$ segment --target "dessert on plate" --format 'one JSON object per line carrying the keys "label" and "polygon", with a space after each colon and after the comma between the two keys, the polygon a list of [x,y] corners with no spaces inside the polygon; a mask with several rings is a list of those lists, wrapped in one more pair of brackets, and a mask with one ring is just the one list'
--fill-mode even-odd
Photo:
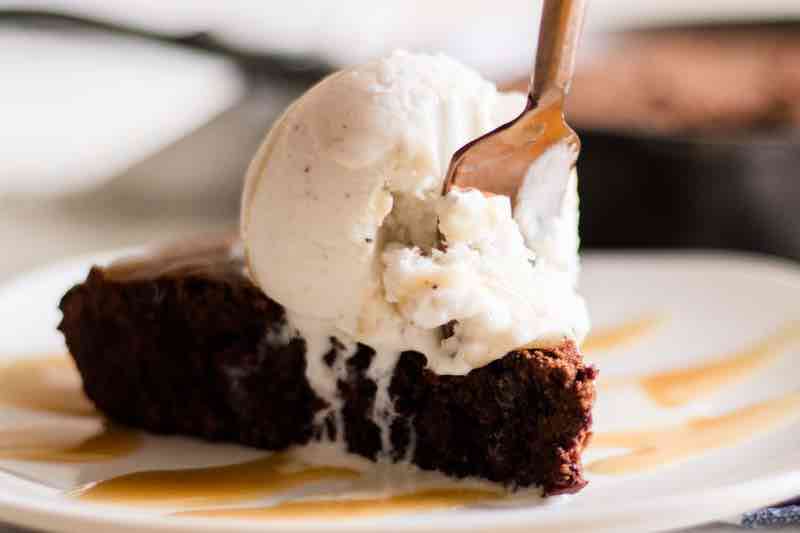
{"label": "dessert on plate", "polygon": [[305,446],[312,460],[335,462],[354,454],[378,462],[404,462],[455,477],[479,477],[513,488],[539,486],[547,494],[575,492],[584,486],[580,456],[591,434],[595,369],[583,362],[577,347],[588,330],[587,309],[576,289],[578,269],[578,202],[574,162],[567,148],[554,145],[531,168],[515,206],[509,198],[457,188],[442,196],[442,183],[452,155],[462,145],[513,118],[525,106],[522,94],[502,93],[476,73],[445,56],[398,53],[327,77],[293,104],[271,130],[248,170],[243,196],[240,236],[175,245],[92,269],[86,280],[63,296],[61,329],[83,379],[87,395],[109,418],[154,432],[183,434],[277,450]]}

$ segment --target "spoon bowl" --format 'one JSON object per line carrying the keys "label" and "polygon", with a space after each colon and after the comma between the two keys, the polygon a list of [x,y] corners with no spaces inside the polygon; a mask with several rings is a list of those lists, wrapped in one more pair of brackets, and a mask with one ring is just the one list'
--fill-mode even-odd
{"label": "spoon bowl", "polygon": [[517,197],[530,168],[540,156],[550,148],[560,143],[567,143],[573,156],[571,164],[577,159],[580,144],[578,137],[565,121],[563,109],[573,73],[578,41],[580,36],[586,4],[586,0],[544,0],[538,46],[531,76],[526,107],[516,119],[467,144],[454,154],[444,183],[443,195],[455,187],[477,189],[485,194],[508,196],[513,202]]}

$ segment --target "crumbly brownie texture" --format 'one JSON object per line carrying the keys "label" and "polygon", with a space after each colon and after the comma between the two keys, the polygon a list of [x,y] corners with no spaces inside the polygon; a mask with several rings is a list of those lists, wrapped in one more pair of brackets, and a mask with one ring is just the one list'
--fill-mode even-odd
{"label": "crumbly brownie texture", "polygon": [[520,350],[464,376],[440,376],[427,369],[425,355],[415,352],[402,353],[389,388],[396,412],[391,423],[392,450],[382,450],[380,430],[371,417],[377,385],[365,375],[375,351],[361,344],[354,355],[345,354],[337,341],[325,360],[332,365],[337,357],[346,357],[347,378],[337,384],[343,399],[343,428],[337,428],[332,415],[317,427],[314,414],[327,407],[311,388],[306,378],[305,342],[300,338],[286,339],[281,334],[285,324],[284,310],[248,280],[240,257],[231,256],[227,243],[193,252],[187,250],[105,269],[94,267],[85,282],[72,288],[61,300],[63,319],[60,326],[83,379],[85,391],[98,408],[116,421],[160,433],[177,433],[277,450],[322,437],[336,437],[341,430],[350,451],[374,460],[386,455],[396,460],[407,458],[422,469],[437,470],[456,477],[479,476],[513,488],[540,485],[546,494],[575,492],[585,486],[579,457],[590,436],[595,369],[584,364],[571,341],[551,350]]}

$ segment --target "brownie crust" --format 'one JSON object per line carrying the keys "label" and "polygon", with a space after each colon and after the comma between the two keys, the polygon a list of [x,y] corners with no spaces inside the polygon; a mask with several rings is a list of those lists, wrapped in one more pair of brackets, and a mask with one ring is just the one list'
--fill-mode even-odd
{"label": "brownie crust", "polygon": [[116,421],[158,433],[175,433],[243,444],[269,450],[280,450],[315,439],[343,435],[349,451],[371,459],[409,460],[424,470],[436,470],[455,477],[474,476],[498,482],[510,488],[541,486],[546,494],[578,492],[585,484],[579,457],[591,434],[595,368],[585,365],[572,341],[549,350],[520,350],[462,376],[437,374],[428,369],[424,354],[404,351],[399,360],[388,391],[394,403],[390,434],[392,450],[383,450],[380,430],[372,415],[377,386],[366,374],[375,351],[360,344],[355,354],[347,354],[337,341],[325,359],[328,365],[345,356],[346,378],[337,383],[343,401],[341,428],[331,415],[321,421],[317,414],[328,406],[313,391],[306,378],[305,342],[300,337],[286,338],[284,309],[253,285],[244,272],[242,259],[224,246],[212,260],[206,249],[201,256],[181,255],[180,262],[160,257],[108,269],[93,267],[85,281],[69,290],[59,304],[64,316],[59,326],[82,377],[86,394],[102,412]]}

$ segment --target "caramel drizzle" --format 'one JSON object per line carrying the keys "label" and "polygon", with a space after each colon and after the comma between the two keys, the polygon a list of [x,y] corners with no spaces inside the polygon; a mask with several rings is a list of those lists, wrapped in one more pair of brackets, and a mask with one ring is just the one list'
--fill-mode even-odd
{"label": "caramel drizzle", "polygon": [[349,499],[327,499],[283,502],[273,506],[264,507],[216,509],[205,509],[175,513],[175,516],[238,519],[280,519],[351,518],[402,513],[425,512],[450,509],[499,499],[503,496],[502,492],[472,489],[440,488],[420,491],[388,497]]}
{"label": "caramel drizzle", "polygon": [[588,466],[589,471],[597,474],[616,475],[635,473],[686,460],[711,450],[732,446],[800,419],[800,393],[793,393],[783,397],[746,407],[715,417],[704,417],[692,419],[681,425],[646,431],[603,433],[593,435],[592,446],[598,448],[627,448],[632,450],[625,454],[598,460]]}
{"label": "caramel drizzle", "polygon": [[666,322],[666,317],[662,315],[647,315],[618,325],[597,330],[591,333],[581,346],[582,352],[607,351],[616,348],[632,344],[655,330],[661,326]]}
{"label": "caramel drizzle", "polygon": [[303,467],[294,462],[285,454],[275,454],[260,459],[229,465],[173,470],[158,470],[137,472],[90,484],[77,490],[74,494],[86,501],[148,505],[171,505],[198,506],[247,500],[279,493],[301,486],[324,481],[347,481],[357,479],[358,473],[351,469],[332,467]]}
{"label": "caramel drizzle", "polygon": [[[146,471],[128,474],[84,486],[73,493],[84,500],[100,502],[195,507],[251,500],[288,491],[301,486],[327,481],[354,481],[360,476],[355,470],[332,467],[309,467],[297,463],[287,454],[277,454],[243,463],[203,468]],[[591,445],[597,448],[628,448],[628,453],[591,462],[587,469],[593,473],[615,475],[641,472],[688,459],[714,449],[731,446],[800,418],[800,392],[740,409],[715,417],[694,418],[683,424],[651,430],[596,434]],[[285,501],[269,507],[189,509],[175,514],[179,516],[255,519],[338,518],[427,511],[459,507],[501,498],[502,492],[460,488],[436,488],[387,497]],[[638,383],[659,405],[680,406],[737,382],[775,361],[789,344],[800,341],[800,323],[793,323],[747,348],[693,368],[669,371],[612,383]],[[69,420],[88,421],[97,414],[80,390],[80,380],[69,358],[62,357],[18,361],[0,370],[0,403],[67,416]],[[82,440],[69,432],[53,433],[54,426],[0,429],[0,459],[17,459],[46,462],[88,462],[101,461],[129,454],[141,444],[138,433],[104,423],[98,433]],[[650,316],[598,332],[584,344],[584,350],[606,350],[635,341],[663,323],[663,317]]]}
{"label": "caramel drizzle", "polygon": [[638,384],[657,404],[667,407],[675,407],[685,405],[699,399],[714,395],[722,388],[739,383],[778,360],[787,347],[800,341],[800,322],[795,322],[786,325],[775,333],[733,354],[721,356],[707,363],[692,367],[655,373],[641,377],[627,377],[616,379],[607,379],[600,383],[604,388],[609,388],[632,384]]}
{"label": "caramel drizzle", "polygon": [[[138,432],[103,422],[81,391],[80,379],[70,359],[64,356],[36,359],[23,359],[0,369],[0,400],[4,404],[59,415],[58,419],[23,427],[0,428],[0,459],[65,463],[85,463],[105,461],[130,454],[140,447],[142,438]],[[189,469],[145,471],[128,474],[86,485],[71,493],[84,501],[159,506],[170,505],[188,507],[231,503],[269,496],[319,482],[352,481],[359,478],[359,474],[351,469],[331,467],[310,467],[296,463],[288,454],[277,454],[238,464]],[[255,518],[299,518],[309,516],[356,516],[446,509],[502,497],[500,492],[456,488],[427,490],[385,498],[364,499],[299,501],[283,502],[271,508],[243,509],[216,509],[182,512],[179,516],[203,515],[225,517],[231,512],[244,518],[249,513]]]}
{"label": "caramel drizzle", "polygon": [[[76,463],[103,462],[128,455],[140,447],[142,439],[137,432],[117,426],[104,424],[97,433],[75,443],[75,435],[83,432],[64,427],[59,429],[54,425],[26,428],[0,429],[0,459],[5,459],[43,462]],[[55,434],[56,428],[61,430]]]}
{"label": "caramel drizzle", "polygon": [[74,463],[86,463],[107,461],[128,455],[141,446],[141,436],[135,431],[104,422],[82,391],[80,378],[72,361],[67,355],[19,360],[0,368],[0,405],[26,409],[55,415],[59,418],[22,427],[0,428],[0,459],[43,462]]}
{"label": "caramel drizzle", "polygon": [[205,236],[156,248],[148,253],[118,260],[103,270],[105,276],[112,281],[148,281],[157,278],[165,278],[197,275],[238,281],[247,280],[243,275],[244,261],[241,243],[236,235],[220,234]]}
{"label": "caramel drizzle", "polygon": [[711,396],[725,386],[729,386],[742,381],[777,360],[787,346],[800,341],[800,323],[792,323],[785,326],[775,333],[750,346],[731,355],[718,358],[711,362],[695,367],[650,375],[640,380],[641,385],[651,398],[663,406],[681,406],[702,397]]}
{"label": "caramel drizzle", "polygon": [[9,406],[70,416],[97,416],[97,412],[82,392],[80,377],[71,359],[65,356],[54,356],[19,360],[0,368],[0,405]]}

